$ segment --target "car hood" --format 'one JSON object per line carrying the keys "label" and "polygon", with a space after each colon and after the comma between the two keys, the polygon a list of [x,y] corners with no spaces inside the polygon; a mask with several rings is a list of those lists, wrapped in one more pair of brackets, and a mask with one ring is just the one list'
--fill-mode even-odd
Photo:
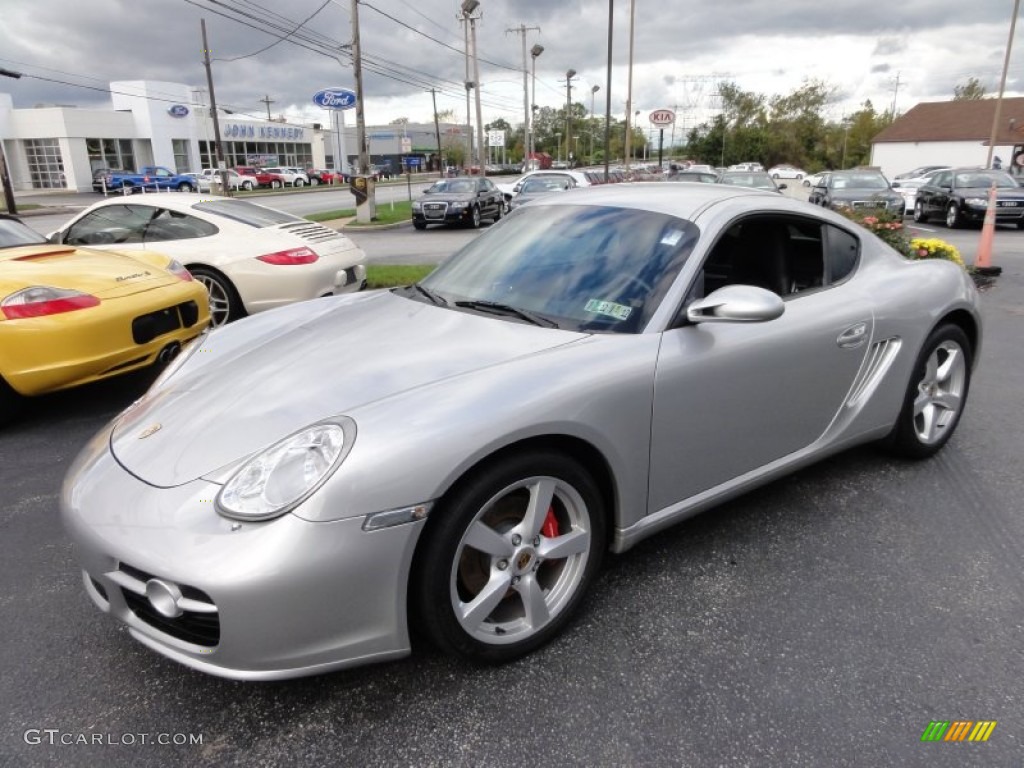
{"label": "car hood", "polygon": [[155,388],[122,415],[111,434],[111,450],[120,464],[141,480],[159,487],[176,486],[211,474],[317,421],[352,413],[361,406],[406,391],[504,363],[585,338],[584,334],[523,324],[519,322],[442,308],[381,291],[305,302],[255,316],[210,333],[200,347],[166,383]]}
{"label": "car hood", "polygon": [[470,202],[476,198],[475,193],[464,193],[444,192],[442,193],[424,193],[419,202],[423,203],[430,202]]}
{"label": "car hood", "polygon": [[895,199],[899,196],[897,192],[891,189],[883,190],[868,188],[858,188],[848,187],[840,190],[832,190],[831,195],[833,199],[840,200],[848,200]]}

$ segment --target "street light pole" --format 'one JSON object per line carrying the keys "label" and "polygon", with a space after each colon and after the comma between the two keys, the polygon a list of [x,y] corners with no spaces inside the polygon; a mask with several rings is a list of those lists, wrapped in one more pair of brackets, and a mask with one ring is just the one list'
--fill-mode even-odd
{"label": "street light pole", "polygon": [[590,140],[590,155],[589,160],[591,164],[593,163],[594,145],[594,123],[595,116],[594,112],[595,108],[595,94],[600,89],[600,85],[593,85],[591,89],[592,98],[589,130]]}
{"label": "street light pole", "polygon": [[536,149],[535,146],[535,133],[534,116],[537,108],[536,101],[536,60],[544,52],[544,47],[536,43],[531,49],[532,63],[532,85],[531,108],[530,133],[528,147],[528,165],[524,167],[524,171],[530,170],[532,165]]}
{"label": "street light pole", "polygon": [[559,164],[561,162],[561,145],[560,141],[562,133],[558,132],[555,132],[556,140],[556,158]]}
{"label": "street light pole", "polygon": [[477,128],[477,156],[480,176],[486,175],[485,159],[484,154],[482,113],[480,89],[479,64],[475,27],[475,22],[478,17],[471,14],[479,7],[479,0],[463,0],[461,7],[464,16],[469,22],[473,56],[474,78],[476,90],[475,97]]}
{"label": "street light pole", "polygon": [[566,151],[567,161],[571,160],[569,142],[571,134],[571,85],[572,79],[576,76],[576,72],[573,68],[566,71],[567,102],[566,106]]}

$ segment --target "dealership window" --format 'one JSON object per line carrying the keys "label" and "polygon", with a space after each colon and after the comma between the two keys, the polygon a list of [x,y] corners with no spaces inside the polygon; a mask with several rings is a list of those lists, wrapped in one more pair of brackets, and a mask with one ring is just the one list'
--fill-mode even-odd
{"label": "dealership window", "polygon": [[25,140],[25,150],[29,172],[33,188],[63,188],[67,186],[64,172],[64,168],[58,140],[53,139],[35,139]]}
{"label": "dealership window", "polygon": [[188,139],[172,139],[172,148],[174,156],[175,168],[178,173],[183,173],[191,171],[190,160],[190,145]]}
{"label": "dealership window", "polygon": [[95,171],[99,169],[135,170],[135,158],[131,139],[114,139],[86,138],[86,144],[91,170]]}

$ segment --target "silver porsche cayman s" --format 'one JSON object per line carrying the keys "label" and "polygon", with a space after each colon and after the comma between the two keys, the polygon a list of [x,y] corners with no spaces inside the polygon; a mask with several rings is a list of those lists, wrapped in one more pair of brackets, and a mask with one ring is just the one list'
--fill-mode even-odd
{"label": "silver porsche cayman s", "polygon": [[849,446],[877,440],[903,456],[926,458],[949,440],[963,411],[982,336],[976,291],[962,268],[944,261],[909,261],[836,213],[770,193],[727,186],[650,184],[598,186],[543,198],[512,213],[414,286],[308,301],[255,316],[203,335],[166,370],[147,394],[93,438],[71,467],[62,494],[62,514],[82,565],[85,590],[98,607],[126,624],[137,641],[195,669],[235,679],[281,679],[399,657],[410,652],[410,628],[449,652],[485,662],[513,659],[553,638],[577,610],[607,551],[618,552],[690,515]]}

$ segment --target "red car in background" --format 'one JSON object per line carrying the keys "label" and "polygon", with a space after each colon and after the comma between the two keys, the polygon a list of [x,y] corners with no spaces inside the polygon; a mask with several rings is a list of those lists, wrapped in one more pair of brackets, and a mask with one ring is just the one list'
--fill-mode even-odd
{"label": "red car in background", "polygon": [[346,183],[346,179],[344,175],[335,171],[324,169],[307,168],[306,173],[310,180],[311,184],[315,183],[324,184],[341,184]]}
{"label": "red car in background", "polygon": [[284,182],[281,176],[267,172],[255,167],[249,166],[239,166],[234,169],[242,174],[253,176],[257,179],[259,187],[280,188],[284,186]]}

